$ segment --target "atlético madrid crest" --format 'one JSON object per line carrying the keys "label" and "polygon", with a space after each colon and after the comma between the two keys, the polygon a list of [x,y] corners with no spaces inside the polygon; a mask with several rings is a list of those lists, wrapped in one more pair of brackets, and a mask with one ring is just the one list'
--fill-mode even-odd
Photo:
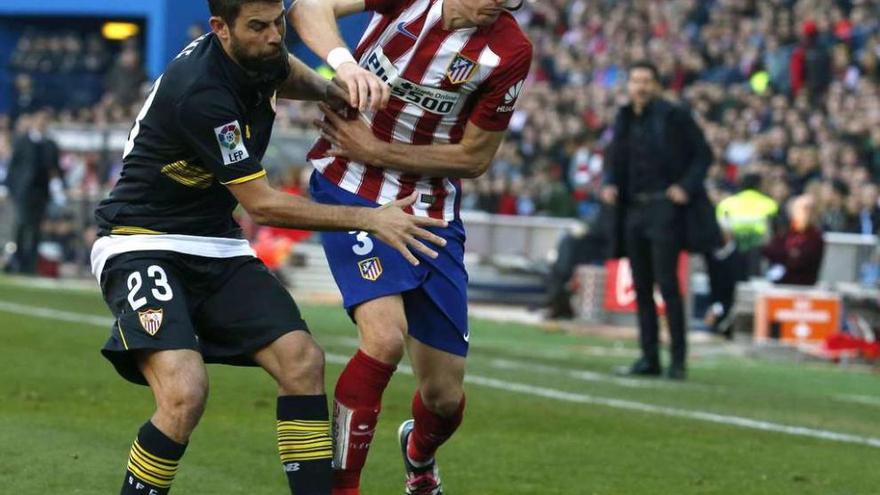
{"label": "atl\u00e9tico madrid crest", "polygon": [[155,310],[151,309],[143,312],[139,311],[138,314],[139,320],[141,325],[148,334],[154,337],[162,325],[163,319],[163,309],[157,309]]}
{"label": "atl\u00e9tico madrid crest", "polygon": [[375,281],[383,274],[383,269],[379,258],[373,257],[359,262],[358,264],[360,273],[363,278],[370,281]]}
{"label": "atl\u00e9tico madrid crest", "polygon": [[458,53],[449,66],[446,74],[450,82],[457,85],[466,83],[471,80],[478,66],[478,63]]}

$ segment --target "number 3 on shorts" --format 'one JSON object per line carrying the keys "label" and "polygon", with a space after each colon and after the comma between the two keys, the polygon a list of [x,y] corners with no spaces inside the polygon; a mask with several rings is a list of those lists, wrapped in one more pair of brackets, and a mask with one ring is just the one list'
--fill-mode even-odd
{"label": "number 3 on shorts", "polygon": [[[147,276],[152,279],[155,287],[150,291],[156,300],[165,302],[170,301],[173,297],[173,292],[168,282],[167,276],[164,270],[158,265],[150,265],[147,270]],[[127,284],[129,291],[127,299],[133,310],[137,310],[147,304],[147,297],[137,297],[138,293],[142,287],[143,283],[142,277],[140,272],[136,271],[130,274],[127,280]]]}
{"label": "number 3 on shorts", "polygon": [[359,256],[363,256],[368,254],[373,251],[374,245],[373,240],[369,237],[369,233],[364,231],[356,232],[358,231],[353,231],[349,234],[357,234],[356,239],[357,243],[352,247],[352,251]]}

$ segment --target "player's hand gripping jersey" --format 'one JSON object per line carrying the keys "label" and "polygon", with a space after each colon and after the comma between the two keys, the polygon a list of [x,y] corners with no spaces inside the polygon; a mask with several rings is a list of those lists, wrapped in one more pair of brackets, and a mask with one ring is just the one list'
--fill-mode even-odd
{"label": "player's hand gripping jersey", "polygon": [[[444,29],[442,21],[443,0],[366,0],[366,9],[375,13],[354,54],[360,65],[375,74],[392,87],[392,97],[388,106],[379,112],[365,111],[361,116],[380,140],[418,145],[459,143],[468,122],[487,131],[502,131],[506,129],[529,69],[532,56],[532,46],[511,14],[505,12],[490,26],[453,30]],[[461,187],[459,179],[421,176],[380,169],[369,164],[324,156],[332,145],[321,138],[310,152],[309,159],[323,177],[345,190],[372,202],[384,204],[418,191],[419,199],[413,207],[413,214],[451,220],[458,218]]]}

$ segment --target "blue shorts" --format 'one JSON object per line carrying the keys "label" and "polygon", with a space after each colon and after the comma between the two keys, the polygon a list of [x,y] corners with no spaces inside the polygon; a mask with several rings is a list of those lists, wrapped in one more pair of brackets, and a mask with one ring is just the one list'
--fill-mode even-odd
{"label": "blue shorts", "polygon": [[[467,356],[469,333],[467,317],[467,275],[463,261],[465,234],[461,220],[454,220],[445,228],[431,228],[432,232],[447,240],[446,247],[431,246],[439,255],[436,260],[414,253],[420,260],[420,266],[413,266],[394,248],[364,232],[322,232],[322,242],[334,278],[343,296],[344,306],[352,317],[354,309],[362,303],[389,295],[402,294],[410,336],[431,347],[460,356]],[[377,204],[342,189],[314,171],[310,183],[310,192],[315,201],[326,204],[373,207]]]}

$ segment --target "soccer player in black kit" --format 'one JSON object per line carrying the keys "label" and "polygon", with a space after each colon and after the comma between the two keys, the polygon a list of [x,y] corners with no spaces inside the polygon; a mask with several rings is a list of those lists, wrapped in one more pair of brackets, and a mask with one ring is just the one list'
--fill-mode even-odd
{"label": "soccer player in black kit", "polygon": [[187,46],[154,84],[133,127],[124,151],[124,166],[120,180],[96,211],[100,237],[92,249],[92,268],[116,321],[102,353],[126,380],[151,386],[157,408],[151,419],[142,426],[131,448],[121,494],[168,494],[190,436],[204,409],[209,386],[204,362],[262,366],[278,383],[277,420],[278,448],[291,490],[296,495],[329,495],[332,451],[323,378],[324,358],[288,292],[256,257],[231,214],[239,203],[259,224],[320,230],[366,230],[412,257],[411,249],[433,257],[437,254],[421,242],[444,243],[426,228],[444,226],[445,222],[408,215],[402,209],[416,201],[414,196],[377,209],[321,205],[270,188],[260,163],[271,135],[276,97],[323,101],[338,107],[351,102],[342,87],[327,81],[288,54],[284,46],[285,14],[282,0],[209,0],[211,32]]}

